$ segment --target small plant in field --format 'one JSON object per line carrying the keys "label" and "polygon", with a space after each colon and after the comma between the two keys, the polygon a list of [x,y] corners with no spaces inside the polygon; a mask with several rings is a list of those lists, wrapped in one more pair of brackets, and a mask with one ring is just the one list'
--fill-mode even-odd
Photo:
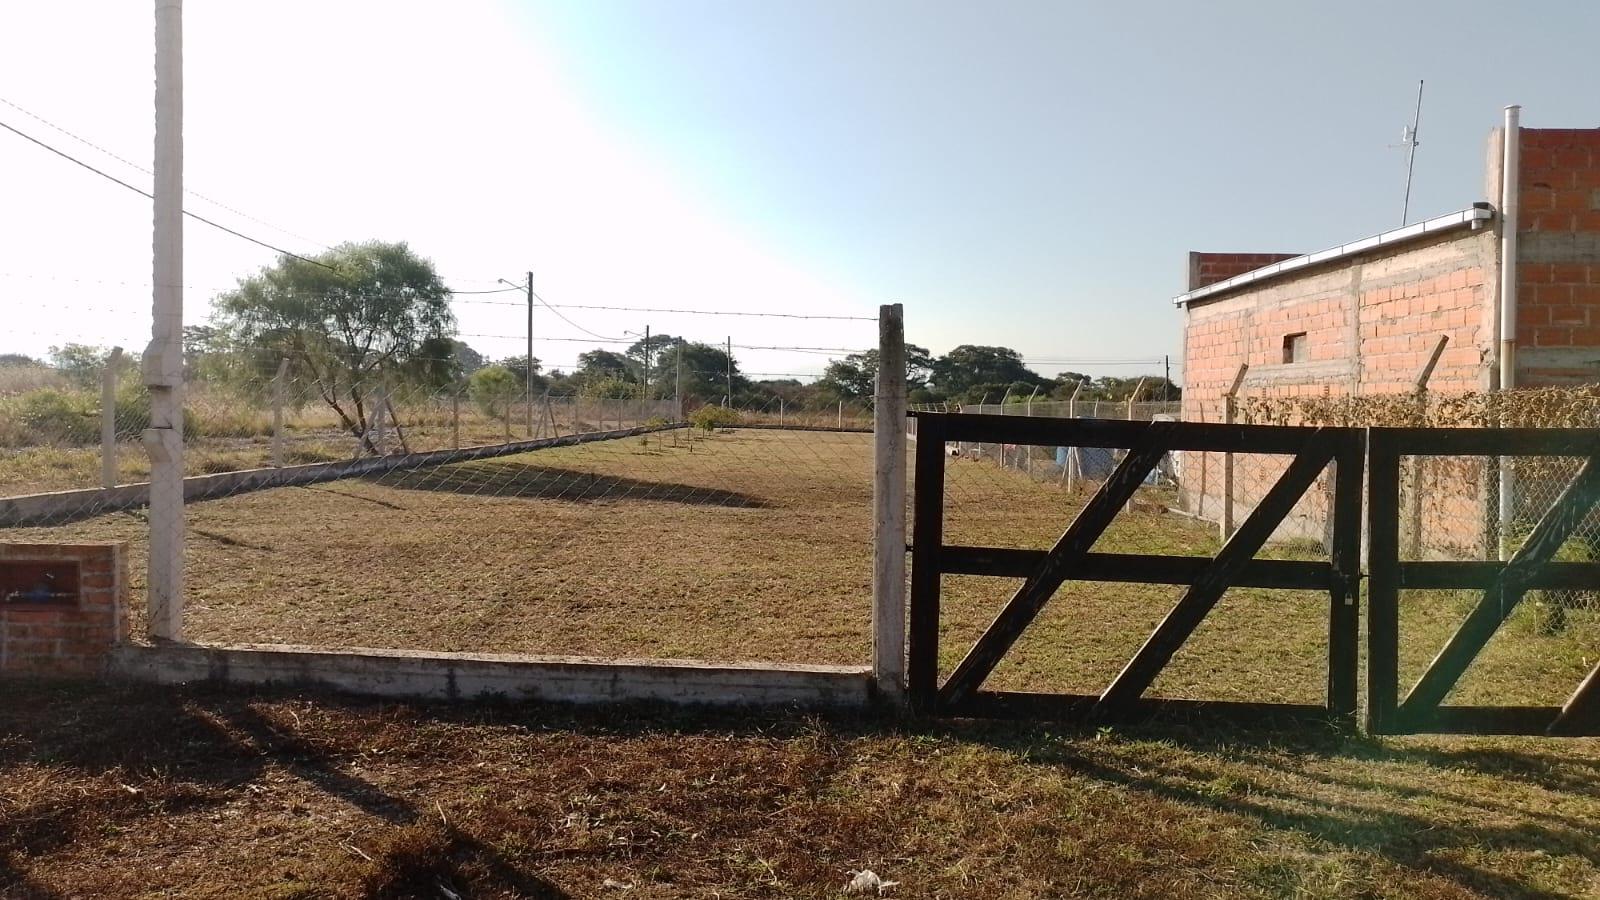
{"label": "small plant in field", "polygon": [[723,407],[706,405],[695,411],[690,417],[690,422],[694,427],[708,432],[720,427],[727,427],[739,424],[743,419],[737,411]]}
{"label": "small plant in field", "polygon": [[493,418],[500,418],[521,391],[521,386],[515,374],[505,367],[496,365],[483,368],[474,373],[469,380],[468,391],[470,397],[484,415]]}

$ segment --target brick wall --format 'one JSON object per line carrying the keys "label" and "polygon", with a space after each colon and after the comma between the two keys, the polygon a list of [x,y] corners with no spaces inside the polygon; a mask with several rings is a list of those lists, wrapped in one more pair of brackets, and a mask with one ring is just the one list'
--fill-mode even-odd
{"label": "brick wall", "polygon": [[1521,130],[1519,151],[1518,306],[1518,378],[1522,386],[1600,382],[1600,129],[1525,129]]}
{"label": "brick wall", "polygon": [[[1487,388],[1494,343],[1493,301],[1496,243],[1493,231],[1463,229],[1306,268],[1192,303],[1186,310],[1183,418],[1190,421],[1223,421],[1225,393],[1242,362],[1249,366],[1240,397],[1295,397],[1408,392],[1441,334],[1448,337],[1447,347],[1429,381],[1429,390],[1452,393]],[[1223,497],[1222,455],[1192,454],[1180,464],[1184,507],[1208,519],[1220,519]],[[1281,473],[1285,457],[1236,457],[1234,485],[1235,520],[1240,522]],[[1303,499],[1278,537],[1320,538],[1327,505],[1324,483]],[[1285,363],[1285,339],[1304,334],[1304,360]]]}
{"label": "brick wall", "polygon": [[1188,290],[1194,290],[1299,255],[1295,253],[1238,253],[1190,252],[1189,257]]}
{"label": "brick wall", "polygon": [[0,543],[0,664],[0,674],[92,675],[103,671],[113,647],[129,638],[126,544],[120,543],[88,544],[40,544]]}

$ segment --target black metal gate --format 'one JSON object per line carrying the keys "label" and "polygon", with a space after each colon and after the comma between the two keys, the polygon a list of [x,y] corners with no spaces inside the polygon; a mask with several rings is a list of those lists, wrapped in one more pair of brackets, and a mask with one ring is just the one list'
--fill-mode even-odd
{"label": "black metal gate", "polygon": [[[1356,712],[1358,667],[1360,518],[1364,442],[1360,429],[1015,417],[918,412],[908,678],[913,707],[931,714],[987,716],[1035,716],[1111,722],[1177,709],[1243,717],[1291,715],[1352,720]],[[1145,691],[1231,586],[1326,590],[1329,596],[1327,690],[1324,705],[1144,698]],[[1122,449],[1126,452],[1115,469],[1049,551],[944,545],[943,494],[947,441]],[[984,691],[983,682],[1064,582],[1071,580],[1185,585],[1186,592],[1107,687],[1098,696]],[[1158,463],[1171,451],[1278,454],[1290,457],[1285,470],[1215,557],[1096,553],[1090,549]],[[944,574],[1022,577],[1025,581],[942,684],[938,673],[941,585]],[[1335,466],[1328,561],[1256,560],[1256,554],[1330,462]]]}
{"label": "black metal gate", "polygon": [[[1551,561],[1600,497],[1600,429],[1413,429],[1377,428],[1369,430],[1369,531],[1368,730],[1373,733],[1600,734],[1600,664],[1593,669],[1562,706],[1456,706],[1443,703],[1467,669],[1531,589],[1593,589],[1600,585],[1600,563]],[[1400,476],[1402,456],[1458,456],[1486,458],[1486,471],[1508,457],[1579,457],[1585,462],[1557,499],[1532,526],[1521,546],[1504,561],[1403,561],[1400,550]],[[1402,700],[1399,695],[1400,597],[1401,589],[1449,589],[1481,591],[1481,596],[1460,626]]]}

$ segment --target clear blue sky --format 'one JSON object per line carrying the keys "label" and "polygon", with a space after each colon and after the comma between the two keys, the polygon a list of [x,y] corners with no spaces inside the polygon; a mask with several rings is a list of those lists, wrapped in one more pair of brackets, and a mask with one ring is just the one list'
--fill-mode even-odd
{"label": "clear blue sky", "polygon": [[[1417,79],[1427,79],[1412,218],[1455,210],[1481,199],[1485,141],[1506,103],[1522,103],[1529,127],[1600,126],[1595,55],[1600,3],[1297,3],[607,2],[283,2],[190,3],[186,12],[187,184],[253,219],[190,197],[195,210],[305,253],[342,239],[406,238],[459,286],[479,289],[529,269],[552,302],[871,313],[878,302],[904,302],[910,338],[940,353],[961,342],[1014,346],[1046,373],[1145,374],[1160,365],[1112,366],[1092,360],[1179,358],[1181,319],[1169,299],[1183,288],[1187,250],[1315,250],[1398,226],[1405,154],[1394,147],[1411,115]],[[149,204],[12,137],[0,134],[0,286],[11,313],[5,351],[76,340],[142,346],[149,327]],[[150,156],[151,15],[148,2],[19,5],[0,34],[0,96],[147,167]],[[871,323],[785,323],[569,311],[574,322],[605,335],[652,328],[707,341],[859,348],[873,343]],[[204,320],[208,298],[273,255],[193,223],[187,228],[188,321]],[[514,304],[459,307],[467,340],[496,357],[520,352],[523,314]],[[572,363],[584,334],[540,309],[536,353],[556,367]],[[0,105],[0,117],[141,185],[149,177]],[[826,355],[739,350],[750,372],[819,372]]]}
{"label": "clear blue sky", "polygon": [[583,97],[743,224],[772,236],[786,251],[871,295],[904,300],[913,339],[943,347],[969,339],[1023,347],[1030,356],[1066,359],[1178,355],[1179,318],[1167,301],[1182,290],[1187,250],[1315,250],[1399,225],[1404,168],[1400,129],[1411,120],[1417,79],[1427,79],[1412,218],[1452,211],[1482,198],[1484,142],[1506,103],[1523,103],[1528,126],[1600,126],[1600,74],[1594,68],[1600,4],[1382,3],[1074,3],[830,2],[538,4],[522,20],[557,52]]}

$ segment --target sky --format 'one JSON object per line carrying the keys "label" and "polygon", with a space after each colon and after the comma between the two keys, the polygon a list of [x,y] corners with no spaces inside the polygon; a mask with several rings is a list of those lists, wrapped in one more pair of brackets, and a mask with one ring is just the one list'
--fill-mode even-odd
{"label": "sky", "polygon": [[[282,249],[309,254],[346,240],[407,240],[459,291],[490,291],[531,271],[538,294],[551,304],[873,317],[880,303],[903,303],[909,340],[941,353],[962,342],[1014,347],[1041,373],[1158,374],[1167,355],[1179,374],[1182,319],[1170,299],[1184,290],[1188,250],[1310,252],[1399,226],[1406,172],[1400,136],[1426,78],[1410,220],[1461,209],[1482,198],[1485,142],[1506,103],[1521,103],[1526,127],[1600,126],[1591,42],[1600,31],[1600,4],[1531,2],[1508,21],[1504,5],[1479,2],[1344,3],[794,2],[537,2],[349,0],[190,2],[185,10],[185,175],[187,208]],[[141,348],[149,337],[150,201],[0,130],[0,350],[40,354],[67,341]],[[0,120],[137,186],[149,187],[153,132],[153,3],[128,0],[34,3],[0,4]],[[537,307],[534,352],[552,368],[570,368],[580,352],[645,330],[715,343],[731,338],[743,369],[757,376],[816,376],[830,358],[875,345],[875,323]],[[275,252],[189,220],[185,233],[185,321],[204,323],[210,298],[276,258]],[[522,353],[527,314],[517,293],[460,295],[455,307],[465,341],[494,358]]]}

